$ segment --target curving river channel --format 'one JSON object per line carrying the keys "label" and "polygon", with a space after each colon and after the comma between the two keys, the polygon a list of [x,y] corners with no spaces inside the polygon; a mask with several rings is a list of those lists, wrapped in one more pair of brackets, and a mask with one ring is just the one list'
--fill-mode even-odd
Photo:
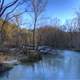
{"label": "curving river channel", "polygon": [[0,80],[80,80],[80,53],[78,52],[70,51],[64,50],[66,51],[59,51],[59,55],[54,55],[56,56],[52,55],[43,55],[43,59],[40,61],[36,63],[32,64],[20,64],[15,66],[14,68],[7,72],[2,74],[0,74]]}

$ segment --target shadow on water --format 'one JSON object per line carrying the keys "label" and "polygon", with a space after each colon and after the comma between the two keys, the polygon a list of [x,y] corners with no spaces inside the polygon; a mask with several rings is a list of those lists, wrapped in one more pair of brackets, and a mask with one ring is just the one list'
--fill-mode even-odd
{"label": "shadow on water", "polygon": [[77,52],[67,51],[61,51],[60,50],[59,55],[54,55],[56,56],[52,55],[48,55],[50,54],[44,55],[42,56],[42,60],[36,63],[27,63],[26,65],[22,64],[20,64],[16,66],[11,70],[7,73],[4,73],[1,77],[0,75],[0,80],[80,80],[80,54],[77,54]]}
{"label": "shadow on water", "polygon": [[6,80],[4,79],[8,80],[9,72],[10,71],[8,71],[0,73],[0,80]]}

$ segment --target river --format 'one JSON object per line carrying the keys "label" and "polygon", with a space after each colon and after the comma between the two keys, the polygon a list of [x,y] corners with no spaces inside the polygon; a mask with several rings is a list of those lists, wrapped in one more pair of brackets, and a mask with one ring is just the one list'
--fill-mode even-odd
{"label": "river", "polygon": [[43,56],[42,60],[36,63],[31,64],[27,63],[29,64],[21,64],[17,65],[12,69],[9,71],[2,74],[0,74],[0,80],[80,80],[80,53],[78,52],[73,51],[69,51],[65,50],[66,51],[61,51],[60,50],[59,55],[54,55],[56,56],[52,55],[47,54],[49,55],[43,55]]}

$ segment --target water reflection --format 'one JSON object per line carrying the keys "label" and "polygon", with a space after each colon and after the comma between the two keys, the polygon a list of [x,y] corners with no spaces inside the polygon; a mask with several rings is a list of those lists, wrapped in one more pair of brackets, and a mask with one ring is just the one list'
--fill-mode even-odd
{"label": "water reflection", "polygon": [[20,65],[22,64],[16,66],[10,71],[2,76],[1,74],[0,79],[1,80],[80,80],[80,68],[79,70],[80,66],[80,54],[76,52],[66,51],[64,51],[59,53],[61,54],[54,57],[53,55],[44,55],[42,60],[39,62],[33,64],[29,64],[23,65],[24,64]]}
{"label": "water reflection", "polygon": [[4,80],[8,79],[9,73],[7,70],[6,72],[0,73],[0,80]]}

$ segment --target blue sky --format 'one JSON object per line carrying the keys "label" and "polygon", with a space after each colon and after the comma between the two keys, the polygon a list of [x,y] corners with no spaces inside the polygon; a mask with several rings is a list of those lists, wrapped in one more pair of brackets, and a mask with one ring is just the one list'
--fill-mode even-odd
{"label": "blue sky", "polygon": [[73,18],[75,15],[75,13],[80,6],[80,0],[49,0],[48,7],[47,5],[46,15],[53,18],[56,17],[57,17],[63,22],[65,22],[65,20]]}
{"label": "blue sky", "polygon": [[[61,24],[64,24],[66,20],[71,19],[74,17],[75,17],[77,9],[78,10],[80,6],[80,0],[48,0],[48,5],[47,3],[46,10],[44,12],[43,16],[50,18],[52,21],[56,16],[59,20],[60,18]],[[25,16],[27,15],[23,15],[23,19],[26,20],[27,20],[30,18],[28,17],[26,18]],[[48,22],[46,21],[45,21],[46,23]],[[28,19],[27,19],[27,18],[28,18]]]}
{"label": "blue sky", "polygon": [[[53,20],[55,17],[59,18],[63,24],[66,20],[73,18],[75,16],[75,12],[79,9],[80,5],[80,0],[48,0],[48,3],[44,12],[43,16],[47,17]],[[22,22],[22,23],[26,23],[27,21],[27,23],[31,22],[31,17],[30,19],[29,15],[25,14],[21,16],[22,20],[21,18]],[[8,1],[13,1],[11,0],[5,0]],[[45,22],[47,23],[46,20]],[[22,8],[23,8],[23,7],[22,6]],[[20,8],[20,10],[21,10],[21,9]],[[25,25],[24,24],[24,26],[25,26]]]}

